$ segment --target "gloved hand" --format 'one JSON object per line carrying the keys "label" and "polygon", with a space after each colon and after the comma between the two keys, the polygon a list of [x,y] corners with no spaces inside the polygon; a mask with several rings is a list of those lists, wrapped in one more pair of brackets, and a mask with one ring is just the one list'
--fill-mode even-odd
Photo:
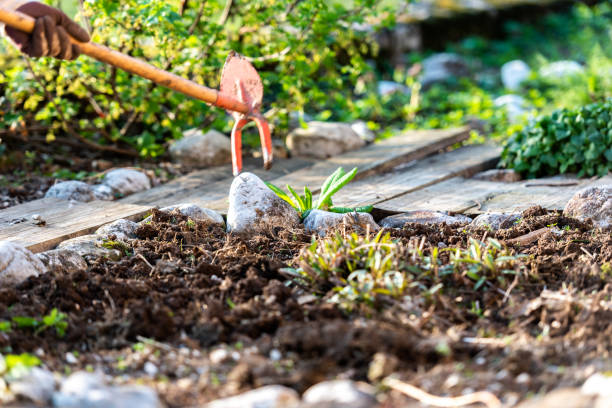
{"label": "gloved hand", "polygon": [[22,32],[10,27],[5,28],[6,33],[18,47],[21,51],[31,57],[52,56],[60,59],[73,60],[77,58],[80,54],[80,50],[79,46],[70,42],[69,35],[82,42],[88,42],[90,37],[86,30],[81,27],[64,13],[57,9],[38,2],[30,2],[21,6],[17,10],[36,19],[34,31],[30,34]]}

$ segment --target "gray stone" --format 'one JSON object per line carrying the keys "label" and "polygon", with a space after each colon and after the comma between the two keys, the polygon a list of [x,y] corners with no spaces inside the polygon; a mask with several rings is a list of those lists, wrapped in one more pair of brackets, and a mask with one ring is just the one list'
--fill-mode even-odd
{"label": "gray stone", "polygon": [[379,222],[379,226],[390,228],[402,228],[407,223],[430,224],[434,224],[445,223],[449,225],[464,224],[470,223],[472,221],[469,217],[462,215],[451,216],[437,211],[421,210],[415,210],[417,211],[412,211],[387,217]]}
{"label": "gray stone", "polygon": [[584,68],[578,63],[574,61],[568,60],[563,60],[554,62],[543,67],[539,71],[539,75],[545,79],[549,79],[556,80],[564,78],[581,74],[584,72]]}
{"label": "gray stone", "polygon": [[510,228],[515,224],[513,223],[521,218],[521,213],[505,213],[493,212],[491,213],[486,213],[478,215],[471,223],[470,225],[474,227],[487,227],[494,231],[496,231],[503,228],[504,229]]}
{"label": "gray stone", "polygon": [[514,60],[506,63],[501,67],[501,76],[502,82],[505,88],[513,91],[518,90],[523,82],[529,78],[531,71],[528,65],[524,61],[520,60]]}
{"label": "gray stone", "polygon": [[[302,113],[295,111],[293,111],[289,113],[289,127],[291,130],[297,128],[301,128],[303,121],[303,123],[307,123],[312,121],[315,119],[309,114],[304,112]],[[301,121],[300,119],[301,116]]]}
{"label": "gray stone", "polygon": [[309,122],[307,128],[298,128],[293,130],[287,137],[287,145],[293,155],[323,159],[335,156],[344,152],[360,148],[365,145],[365,141],[352,129],[350,125],[344,123],[320,122]]}
{"label": "gray stone", "polygon": [[215,211],[207,208],[203,208],[191,203],[183,203],[173,206],[169,206],[161,209],[161,211],[170,212],[174,210],[178,210],[181,214],[189,217],[194,220],[201,221],[207,221],[218,224],[225,225],[222,215]]}
{"label": "gray stone", "polygon": [[50,188],[45,194],[45,198],[56,198],[64,200],[72,200],[82,202],[89,202],[96,199],[92,187],[88,184],[81,181],[72,180],[70,181],[65,181],[57,183]]}
{"label": "gray stone", "polygon": [[73,374],[63,381],[60,391],[53,394],[53,405],[57,408],[138,408],[160,408],[162,405],[155,391],[149,387],[139,386],[107,386],[103,378],[100,374],[84,372],[80,371]]}
{"label": "gray stone", "polygon": [[343,224],[351,226],[356,226],[361,227],[364,231],[369,227],[369,231],[377,231],[381,228],[375,222],[370,213],[350,213],[344,214],[331,212],[315,209],[314,208],[303,221],[306,231],[318,233],[319,236],[325,236],[328,231],[333,228]]}
{"label": "gray stone", "polygon": [[41,405],[46,405],[51,400],[55,386],[55,380],[53,374],[48,370],[37,367],[34,367],[29,370],[28,374],[10,382],[9,386],[10,390],[13,394],[27,399]]}
{"label": "gray stone", "polygon": [[55,249],[36,254],[37,258],[44,264],[49,273],[58,273],[62,272],[69,273],[86,270],[87,268],[87,264],[81,255],[77,252],[65,249]]}
{"label": "gray stone", "polygon": [[260,178],[253,174],[247,172],[241,174],[234,179],[230,188],[229,199],[229,207],[227,217],[227,228],[228,232],[245,233],[252,233],[277,226],[288,227],[298,227],[300,220],[299,214],[288,203],[281,199],[271,190],[266,185]]}
{"label": "gray stone", "polygon": [[46,272],[46,268],[43,264],[32,252],[21,245],[10,241],[0,241],[0,286],[17,284],[32,276],[37,276]]}
{"label": "gray stone", "polygon": [[374,142],[376,138],[376,134],[370,129],[365,121],[356,121],[351,124],[351,127],[355,133],[359,135],[363,140],[369,143]]}
{"label": "gray stone", "polygon": [[138,228],[138,224],[132,221],[124,219],[120,219],[110,223],[102,226],[96,230],[95,234],[103,238],[107,238],[112,235],[115,235],[117,241],[118,240],[126,241],[129,239],[136,238],[136,229]]}
{"label": "gray stone", "polygon": [[119,260],[122,255],[120,251],[116,249],[111,249],[105,248],[101,245],[105,242],[99,235],[92,234],[74,238],[62,242],[58,245],[58,249],[66,249],[75,252],[87,260],[91,260],[100,257],[106,257],[112,260]]}
{"label": "gray stone", "polygon": [[563,212],[564,216],[576,218],[580,220],[592,219],[595,226],[606,230],[612,226],[612,184],[590,187],[577,192],[566,205]]}
{"label": "gray stone", "polygon": [[523,402],[516,406],[516,408],[558,408],[562,407],[581,408],[592,408],[594,405],[595,397],[583,394],[578,388],[562,388],[560,389],[554,390],[543,396],[533,398]]}
{"label": "gray stone", "polygon": [[191,129],[184,132],[183,137],[170,146],[169,153],[174,161],[184,165],[199,168],[220,165],[226,163],[231,162],[231,145],[230,138],[223,134],[215,130],[210,130],[205,133],[198,129]]}
{"label": "gray stone", "polygon": [[113,190],[108,186],[104,184],[99,184],[92,186],[93,193],[96,199],[99,200],[107,201],[111,201],[115,198],[113,194]]}
{"label": "gray stone", "polygon": [[114,197],[122,197],[151,188],[151,183],[147,175],[137,170],[124,168],[119,168],[106,173],[101,183],[111,188]]}
{"label": "gray stone", "polygon": [[287,387],[279,385],[270,385],[259,388],[231,397],[217,400],[207,404],[204,408],[289,408],[294,407],[298,404],[300,400],[296,391]]}
{"label": "gray stone", "polygon": [[374,391],[372,387],[364,383],[359,383],[349,380],[333,380],[319,383],[306,390],[303,395],[303,401],[314,406],[322,405],[328,403],[335,403],[332,406],[358,408],[370,408],[378,405],[377,401],[374,395]]}
{"label": "gray stone", "polygon": [[451,53],[437,53],[425,59],[422,64],[423,68],[423,73],[421,79],[422,87],[427,88],[435,83],[444,82],[453,78],[465,77],[469,75],[469,70],[467,64],[463,58],[458,55]]}
{"label": "gray stone", "polygon": [[520,174],[513,169],[491,169],[475,174],[472,179],[479,180],[487,181],[504,182],[516,182],[522,179]]}
{"label": "gray stone", "polygon": [[378,86],[377,88],[379,96],[385,96],[390,95],[394,93],[401,93],[410,95],[411,91],[406,85],[391,81],[382,80],[378,82]]}
{"label": "gray stone", "polygon": [[524,115],[528,112],[527,107],[528,105],[526,100],[522,97],[517,95],[512,94],[508,94],[497,97],[494,101],[494,106],[496,107],[505,109],[509,121],[515,123]]}

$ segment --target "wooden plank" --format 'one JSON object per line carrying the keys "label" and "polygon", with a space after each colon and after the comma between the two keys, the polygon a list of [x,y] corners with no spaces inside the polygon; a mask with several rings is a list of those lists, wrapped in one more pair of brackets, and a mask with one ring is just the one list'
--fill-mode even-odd
{"label": "wooden plank", "polygon": [[308,186],[314,193],[318,193],[321,183],[341,165],[346,171],[358,166],[359,170],[355,180],[361,179],[390,170],[399,165],[410,161],[420,159],[468,138],[470,130],[469,126],[464,128],[437,130],[409,131],[402,134],[371,145],[359,150],[353,151],[319,162],[308,168],[303,169],[274,180],[274,184],[284,187],[287,183],[297,190],[303,190],[303,186]]}
{"label": "wooden plank", "polygon": [[[534,205],[539,205],[550,210],[563,210],[566,204],[577,191],[589,186],[608,184],[612,184],[612,174],[601,178],[593,180],[589,179],[576,179],[567,177],[559,178],[530,180],[519,183],[512,191],[496,194],[482,204],[480,210],[473,208],[467,211],[468,214],[475,214],[485,212],[517,212],[522,211]],[[567,182],[576,182],[573,185]]]}
{"label": "wooden plank", "polygon": [[497,163],[502,149],[498,146],[486,145],[465,146],[446,153],[432,156],[412,163],[408,166],[400,166],[392,172],[363,179],[348,185],[337,193],[334,197],[334,204],[347,207],[373,205],[393,198],[403,194],[409,193],[458,176],[468,177],[478,172],[494,167]]}
{"label": "wooden plank", "polygon": [[[181,197],[193,195],[193,192],[204,189],[204,186],[209,185],[221,180],[230,181],[233,179],[231,165],[218,166],[193,172],[162,185],[139,193],[133,194],[117,201],[122,203],[158,206],[172,205],[181,202]],[[311,165],[314,161],[297,158],[291,159],[276,159],[272,169],[266,172],[262,168],[261,159],[250,159],[245,159],[244,166],[244,171],[256,172],[264,177],[278,177],[304,167]]]}
{"label": "wooden plank", "polygon": [[[123,204],[116,202],[98,201],[87,203],[80,203],[50,198],[45,198],[9,208],[0,212],[0,240],[4,240],[18,242],[34,252],[39,252],[51,249],[64,240],[94,232],[99,227],[120,218],[138,219],[146,214],[150,210],[150,206]],[[45,226],[36,226],[30,217],[34,214],[39,214],[46,222]]]}
{"label": "wooden plank", "polygon": [[[595,180],[587,179],[577,179],[570,177],[563,176],[554,178],[530,180],[514,183],[509,183],[482,181],[457,177],[408,194],[403,195],[377,204],[376,208],[389,211],[431,210],[470,214],[477,214],[489,211],[504,212],[521,211],[534,205],[538,205],[551,210],[561,210],[576,191],[591,185],[606,184],[612,181],[610,176]],[[558,184],[553,187],[544,184]],[[570,185],[569,181],[577,183]],[[541,186],[532,186],[539,183]]]}

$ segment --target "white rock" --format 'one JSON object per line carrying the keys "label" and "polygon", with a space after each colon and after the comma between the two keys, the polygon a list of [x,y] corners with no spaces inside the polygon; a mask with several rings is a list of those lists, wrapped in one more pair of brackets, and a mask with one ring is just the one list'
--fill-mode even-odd
{"label": "white rock", "polygon": [[597,186],[586,188],[574,194],[574,195],[566,205],[563,212],[564,216],[576,218],[580,220],[592,219],[595,226],[604,229],[612,227],[612,184]]}
{"label": "white rock", "polygon": [[81,255],[74,251],[63,249],[55,249],[36,254],[36,257],[44,264],[49,273],[57,273],[61,272],[70,273],[78,271],[83,271],[87,269],[87,264]]}
{"label": "white rock", "polygon": [[295,156],[303,156],[324,159],[340,154],[344,152],[360,148],[365,145],[365,141],[353,130],[349,124],[328,122],[315,122],[308,122],[308,128],[298,128],[293,130],[287,137],[287,146]]}
{"label": "white rock", "polygon": [[469,75],[469,70],[467,64],[463,58],[456,54],[450,53],[438,53],[427,58],[422,62],[423,68],[423,74],[420,81],[425,89],[435,83],[447,81],[452,78],[464,77]]}
{"label": "white rock", "polygon": [[246,392],[235,396],[214,401],[206,405],[205,408],[288,408],[296,406],[300,400],[296,391],[287,387],[279,385],[269,385]]}
{"label": "white rock", "polygon": [[471,223],[470,225],[476,227],[487,227],[494,231],[498,230],[503,227],[506,228],[511,228],[514,222],[520,219],[521,215],[520,213],[506,213],[492,212],[478,215]]}
{"label": "white rock", "polygon": [[74,238],[62,242],[58,245],[58,249],[66,249],[75,252],[85,259],[92,259],[100,257],[106,257],[112,260],[116,260],[120,259],[122,255],[120,251],[116,249],[112,249],[104,248],[102,245],[104,241],[100,236],[93,234]]}
{"label": "white rock", "polygon": [[587,395],[596,395],[602,397],[612,397],[612,376],[605,376],[601,373],[597,373],[590,376],[585,382],[581,388],[581,392]]}
{"label": "white rock", "polygon": [[365,231],[368,225],[373,233],[381,228],[375,222],[370,213],[351,213],[343,214],[314,209],[309,214],[303,221],[306,231],[318,233],[319,236],[324,236],[331,229],[342,224],[359,226]]}
{"label": "white rock", "polygon": [[158,367],[153,363],[149,361],[147,361],[144,365],[143,367],[143,371],[148,375],[152,377],[156,376],[159,371]]}
{"label": "white rock", "polygon": [[561,61],[557,61],[542,67],[539,71],[540,76],[547,79],[559,79],[580,74],[584,72],[584,68],[578,63],[574,61],[568,60],[563,60]]}
{"label": "white rock", "polygon": [[415,210],[417,211],[412,211],[387,217],[379,222],[380,226],[388,228],[402,228],[407,223],[430,224],[434,224],[445,223],[449,225],[462,224],[466,224],[472,221],[469,217],[462,215],[451,216],[440,212],[424,210]]}
{"label": "white rock", "polygon": [[173,206],[169,206],[161,209],[161,211],[170,212],[176,209],[183,215],[187,216],[194,220],[201,221],[210,221],[208,222],[224,225],[225,223],[222,215],[215,211],[207,208],[203,208],[191,203],[183,203]]}
{"label": "white rock", "polygon": [[46,269],[41,261],[29,250],[19,244],[7,241],[0,241],[0,286],[17,284],[32,276],[37,276],[46,272]]}
{"label": "white rock", "polygon": [[138,408],[159,408],[162,406],[154,390],[143,386],[107,386],[102,375],[95,373],[89,373],[80,371],[73,374],[63,381],[60,391],[53,394],[53,405],[57,408]]}
{"label": "white rock", "polygon": [[229,351],[224,348],[218,348],[210,352],[209,357],[210,363],[216,366],[217,365],[222,364],[232,360]]}
{"label": "white rock", "polygon": [[376,398],[374,396],[374,390],[366,384],[359,383],[349,380],[333,380],[319,383],[306,390],[303,395],[303,401],[314,406],[332,403],[353,408],[370,408],[378,405]]}
{"label": "white rock", "polygon": [[65,354],[65,361],[69,364],[73,365],[79,362],[78,361],[78,360],[74,354],[70,352],[69,352]]}
{"label": "white rock", "polygon": [[28,399],[40,405],[44,405],[46,406],[51,399],[55,388],[55,380],[53,374],[48,370],[37,367],[33,367],[28,374],[15,380],[10,382],[10,391],[14,394]]}
{"label": "white rock", "polygon": [[513,91],[518,90],[523,82],[528,79],[531,71],[528,65],[524,61],[520,60],[514,60],[504,64],[501,68],[501,76],[502,82],[505,88]]}
{"label": "white rock", "polygon": [[114,197],[122,197],[151,188],[151,184],[147,175],[137,170],[120,168],[106,173],[102,181],[102,183],[111,189]]}
{"label": "white rock", "polygon": [[386,96],[395,93],[411,94],[411,90],[405,85],[396,82],[383,80],[378,82],[378,88],[377,86],[379,96]]}
{"label": "white rock", "polygon": [[374,142],[376,138],[376,134],[370,129],[365,121],[356,121],[351,124],[351,127],[355,133],[356,133],[365,141],[369,143]]}
{"label": "white rock", "polygon": [[527,113],[527,109],[528,105],[527,101],[522,97],[518,95],[508,94],[497,97],[494,101],[494,106],[499,108],[503,108],[506,110],[507,116],[510,122],[514,122],[518,121],[521,117]]}
{"label": "white rock", "polygon": [[136,238],[136,230],[139,225],[135,222],[124,219],[120,219],[110,223],[102,226],[95,231],[95,234],[103,238],[107,238],[112,235],[115,235],[117,240],[125,241],[129,239]]}
{"label": "white rock", "polygon": [[72,200],[82,202],[89,202],[96,199],[92,187],[88,184],[81,181],[72,180],[70,181],[64,181],[53,185],[45,194],[45,198],[56,198],[64,200]]}
{"label": "white rock", "polygon": [[227,232],[250,233],[277,226],[288,227],[295,227],[299,225],[300,219],[299,214],[287,203],[270,190],[260,178],[253,174],[247,172],[241,174],[234,179],[231,186],[229,196],[229,207],[227,217]]}
{"label": "white rock", "polygon": [[108,186],[104,184],[97,184],[92,186],[92,190],[95,198],[98,200],[108,201],[112,201],[114,199],[113,190]]}
{"label": "white rock", "polygon": [[205,133],[198,129],[191,129],[184,132],[183,138],[171,145],[169,152],[173,160],[181,164],[198,168],[218,165],[231,162],[231,145],[230,138],[215,130],[210,130]]}

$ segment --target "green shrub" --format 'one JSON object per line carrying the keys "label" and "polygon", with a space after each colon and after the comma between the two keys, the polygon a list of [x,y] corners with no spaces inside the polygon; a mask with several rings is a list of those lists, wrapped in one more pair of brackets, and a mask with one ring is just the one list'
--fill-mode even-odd
{"label": "green shrub", "polygon": [[[352,89],[358,77],[368,69],[361,55],[368,46],[366,34],[351,29],[353,23],[362,23],[366,16],[374,13],[375,0],[354,0],[350,2],[330,2],[322,0],[235,0],[189,1],[135,0],[84,0],[81,15],[91,28],[93,40],[210,87],[217,87],[222,66],[230,49],[252,58],[264,81],[265,95],[264,106],[276,132],[287,127],[289,111],[302,111],[307,103],[310,110],[322,111],[340,104],[351,104],[344,91]],[[231,129],[231,122],[223,111],[164,88],[155,86],[148,81],[86,57],[68,63],[46,58],[30,61],[31,68],[13,51],[0,60],[0,129],[33,127],[49,141],[70,136],[81,144],[92,141],[102,146],[119,145],[124,149],[145,156],[156,156],[163,153],[165,140],[179,137],[185,129],[193,127],[212,128],[227,132]]]}
{"label": "green shrub", "polygon": [[574,110],[566,109],[558,110],[547,116],[541,118],[527,126],[523,130],[516,133],[509,139],[502,154],[502,165],[515,170],[530,177],[553,175],[561,173],[576,173],[581,176],[606,175],[612,168],[612,98],[604,102],[591,104]]}

